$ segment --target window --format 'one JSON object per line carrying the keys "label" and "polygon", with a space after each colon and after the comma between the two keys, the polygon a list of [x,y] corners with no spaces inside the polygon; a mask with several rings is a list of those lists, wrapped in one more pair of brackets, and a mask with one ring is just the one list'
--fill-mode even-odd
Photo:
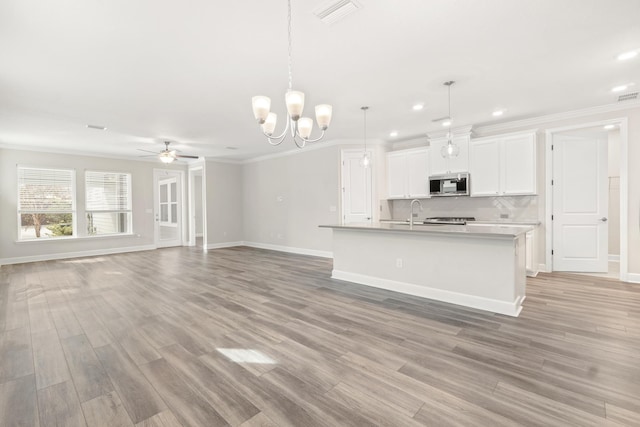
{"label": "window", "polygon": [[68,237],[74,235],[75,211],[75,171],[64,169],[49,169],[18,166],[18,205],[19,227],[18,236],[20,240],[47,238]]}
{"label": "window", "polygon": [[132,233],[131,175],[126,173],[86,171],[85,176],[86,198],[87,235],[123,234]]}

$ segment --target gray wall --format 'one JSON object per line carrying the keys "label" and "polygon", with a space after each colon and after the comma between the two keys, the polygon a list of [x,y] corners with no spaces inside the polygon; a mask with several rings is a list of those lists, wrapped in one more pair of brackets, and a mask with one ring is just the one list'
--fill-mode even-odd
{"label": "gray wall", "polygon": [[207,245],[211,248],[226,243],[242,242],[243,238],[243,186],[242,165],[212,161],[207,160],[205,164],[206,194],[206,221]]}
{"label": "gray wall", "polygon": [[[332,235],[330,229],[320,229],[317,225],[338,223],[340,215],[340,153],[341,147],[336,145],[321,149],[301,150],[294,154],[245,164],[243,172],[244,196],[244,240],[251,243],[299,248],[317,251],[332,251]],[[337,207],[335,212],[329,211],[332,206]]]}
{"label": "gray wall", "polygon": [[[45,258],[54,258],[70,254],[78,255],[85,252],[96,251],[113,252],[139,249],[154,246],[154,225],[152,213],[147,213],[147,209],[153,209],[153,169],[162,166],[163,168],[184,169],[184,166],[164,165],[153,162],[133,161],[85,156],[5,149],[0,149],[0,218],[2,226],[0,228],[0,265],[4,259],[26,258],[30,259]],[[81,237],[84,233],[84,207],[85,201],[84,170],[113,171],[131,173],[132,179],[133,236],[113,236],[58,240],[52,238],[45,241],[17,242],[18,234],[17,203],[17,165],[42,167],[76,169],[76,213],[78,220],[77,231]]]}

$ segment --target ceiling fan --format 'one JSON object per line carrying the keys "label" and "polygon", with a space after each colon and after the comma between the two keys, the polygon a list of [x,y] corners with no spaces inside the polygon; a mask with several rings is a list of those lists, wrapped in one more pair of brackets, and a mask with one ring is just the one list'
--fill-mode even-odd
{"label": "ceiling fan", "polygon": [[[152,151],[141,149],[137,150],[145,152],[153,153],[154,157],[156,154],[163,163],[172,163],[174,160],[183,158],[188,159],[198,159],[198,156],[186,155],[177,154],[177,150],[171,150],[169,147],[170,141],[164,141],[165,148],[158,153],[154,151]],[[150,155],[146,156],[139,156],[142,157],[150,157]]]}

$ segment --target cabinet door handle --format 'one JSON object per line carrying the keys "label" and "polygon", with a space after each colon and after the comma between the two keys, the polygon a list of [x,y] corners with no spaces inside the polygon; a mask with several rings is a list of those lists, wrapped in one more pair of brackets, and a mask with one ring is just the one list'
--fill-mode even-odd
{"label": "cabinet door handle", "polygon": [[608,220],[608,218],[604,217],[603,217],[599,220],[603,222],[609,221]]}

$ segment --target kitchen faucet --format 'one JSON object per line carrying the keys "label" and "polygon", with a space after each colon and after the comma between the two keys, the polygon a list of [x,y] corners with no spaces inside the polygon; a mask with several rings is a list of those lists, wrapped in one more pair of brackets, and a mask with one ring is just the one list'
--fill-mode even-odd
{"label": "kitchen faucet", "polygon": [[410,230],[414,229],[413,228],[413,219],[414,203],[415,205],[416,201],[419,206],[420,211],[423,211],[423,207],[419,199],[413,199],[411,202],[411,209],[409,223],[410,221]]}

